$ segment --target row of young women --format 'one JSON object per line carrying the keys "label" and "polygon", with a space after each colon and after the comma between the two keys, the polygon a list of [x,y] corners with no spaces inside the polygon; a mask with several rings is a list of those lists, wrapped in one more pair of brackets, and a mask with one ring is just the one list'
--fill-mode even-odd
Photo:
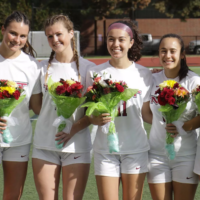
{"label": "row of young women", "polygon": [[[63,194],[63,200],[82,200],[87,181],[90,167],[90,151],[92,147],[88,125],[93,124],[99,126],[93,146],[94,150],[94,163],[97,186],[100,200],[117,200],[120,181],[122,183],[123,193],[123,200],[140,200],[142,196],[142,191],[145,178],[147,172],[152,199],[157,200],[193,200],[198,182],[198,173],[200,176],[200,150],[198,146],[196,129],[200,126],[200,116],[196,114],[197,109],[194,102],[190,100],[180,120],[173,124],[166,124],[163,120],[162,114],[158,111],[159,106],[154,94],[158,85],[165,80],[172,79],[177,81],[190,92],[200,83],[200,77],[189,69],[186,63],[183,40],[177,35],[171,34],[163,36],[160,41],[159,52],[160,63],[163,67],[162,71],[152,75],[151,71],[135,62],[139,60],[141,56],[140,51],[143,45],[137,29],[131,21],[118,21],[109,26],[107,34],[107,48],[111,58],[108,62],[97,66],[79,56],[75,48],[73,24],[68,17],[61,15],[54,16],[46,20],[44,29],[49,44],[52,50],[49,60],[38,63],[33,57],[33,50],[27,39],[30,27],[29,21],[24,14],[17,11],[7,17],[2,28],[3,39],[0,48],[0,79],[16,81],[26,92],[26,99],[13,111],[12,116],[18,118],[19,126],[8,127],[14,139],[9,145],[0,141],[0,155],[2,162],[4,174],[4,185],[3,200],[15,200],[21,197],[26,176],[32,135],[29,117],[29,108],[39,115],[34,136],[32,160],[35,184],[40,200],[58,200],[58,189],[62,170]],[[56,133],[56,128],[52,126],[54,120],[57,116],[55,108],[48,93],[47,82],[49,75],[55,81],[59,82],[60,78],[81,81],[85,89],[92,84],[91,76],[95,72],[103,76],[112,74],[112,78],[118,81],[122,80],[126,82],[130,88],[139,89],[138,93],[124,104],[123,108],[119,108],[120,117],[116,117],[115,123],[119,139],[120,152],[110,154],[107,145],[107,136],[102,131],[101,126],[111,121],[108,113],[104,113],[97,117],[88,117],[84,115],[84,109],[78,108],[70,119],[73,123],[70,133],[60,132]],[[174,160],[169,160],[165,153],[165,146],[166,130],[173,134],[176,156]],[[143,120],[152,125],[148,142],[147,136],[143,124]],[[6,128],[6,120],[0,117],[0,133]],[[64,147],[60,150],[55,147],[55,140],[61,140],[60,143],[64,142]],[[126,117],[122,114],[126,111]]]}

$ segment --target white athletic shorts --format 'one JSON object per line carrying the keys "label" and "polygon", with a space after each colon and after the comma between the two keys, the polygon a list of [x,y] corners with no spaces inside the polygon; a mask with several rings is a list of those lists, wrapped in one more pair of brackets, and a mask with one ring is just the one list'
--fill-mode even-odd
{"label": "white athletic shorts", "polygon": [[137,174],[146,173],[148,170],[148,166],[147,168],[148,162],[148,152],[144,152],[136,154],[122,154],[118,155],[114,154],[102,154],[95,152],[94,153],[94,161],[95,175],[105,176],[114,177],[120,177],[122,172],[122,174]]}
{"label": "white athletic shorts", "polygon": [[0,165],[3,159],[4,162],[5,161],[23,162],[27,162],[29,160],[29,156],[30,148],[31,144],[28,144],[26,145],[14,147],[0,147]]}
{"label": "white athletic shorts", "polygon": [[193,172],[199,175],[200,175],[200,146],[197,146],[197,150],[196,155],[194,168]]}
{"label": "white athletic shorts", "polygon": [[161,155],[149,154],[149,163],[148,168],[149,166],[149,172],[147,176],[148,178],[148,182],[151,183],[165,183],[175,181],[175,182],[191,184],[197,184],[198,182],[198,177],[197,175],[193,173],[194,163],[195,159],[195,155],[180,156],[176,156],[174,160],[169,160],[169,158],[165,155]]}
{"label": "white athletic shorts", "polygon": [[33,148],[32,158],[35,158],[47,161],[58,165],[65,166],[73,164],[84,163],[89,163],[90,165],[91,161],[90,152],[82,153],[73,153],[59,152],[47,150]]}

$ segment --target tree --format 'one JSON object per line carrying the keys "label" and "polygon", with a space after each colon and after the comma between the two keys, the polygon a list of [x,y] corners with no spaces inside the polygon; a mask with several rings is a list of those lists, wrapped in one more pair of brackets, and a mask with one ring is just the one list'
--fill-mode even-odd
{"label": "tree", "polygon": [[166,16],[171,17],[177,17],[182,19],[186,19],[190,17],[199,17],[200,15],[200,0],[83,0],[83,7],[82,14],[87,15],[94,16],[96,20],[106,18],[110,16],[115,15],[128,14],[130,18],[130,19],[134,19],[133,14],[134,10],[138,9],[142,9],[146,7],[151,3],[152,3],[157,10],[162,13],[166,14]]}
{"label": "tree", "polygon": [[186,19],[193,16],[194,17],[199,17],[200,15],[200,0],[163,0],[155,0],[155,3],[153,3],[155,7],[159,12],[164,13],[169,17],[178,17],[182,19]]}
{"label": "tree", "polygon": [[135,9],[142,9],[149,5],[149,2],[150,4],[151,0],[83,0],[83,7],[84,7],[81,14],[94,16],[96,20],[105,18],[111,15],[116,15],[129,14],[130,18],[133,19],[132,16],[133,16],[132,13]]}

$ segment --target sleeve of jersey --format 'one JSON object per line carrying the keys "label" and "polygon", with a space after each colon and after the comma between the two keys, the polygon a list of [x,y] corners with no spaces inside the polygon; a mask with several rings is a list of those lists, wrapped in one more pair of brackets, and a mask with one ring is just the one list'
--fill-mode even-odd
{"label": "sleeve of jersey", "polygon": [[96,67],[96,64],[85,59],[81,57],[80,60],[81,72],[81,76],[86,77],[87,75],[87,71],[91,69],[92,71],[91,67],[92,69],[95,65]]}
{"label": "sleeve of jersey", "polygon": [[35,77],[36,75],[36,80],[32,93],[32,95],[41,93],[42,92],[41,83],[41,78],[40,80],[41,74],[41,68],[40,64],[38,64],[39,66],[37,70],[36,69],[36,73]]}
{"label": "sleeve of jersey", "polygon": [[192,78],[192,82],[190,86],[190,89],[191,91],[196,88],[197,85],[200,85],[200,78],[196,73]]}
{"label": "sleeve of jersey", "polygon": [[90,86],[94,85],[93,84],[93,81],[91,77],[92,77],[93,72],[92,72],[90,68],[87,72],[86,79],[86,89]]}
{"label": "sleeve of jersey", "polygon": [[149,70],[144,79],[144,83],[146,88],[145,91],[146,92],[144,96],[143,102],[147,102],[150,101],[151,89],[152,91],[153,83],[153,77],[151,71]]}

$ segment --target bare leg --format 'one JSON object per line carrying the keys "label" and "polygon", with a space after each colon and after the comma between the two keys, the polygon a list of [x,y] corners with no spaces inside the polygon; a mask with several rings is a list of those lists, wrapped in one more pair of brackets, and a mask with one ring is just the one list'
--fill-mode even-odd
{"label": "bare leg", "polygon": [[172,194],[173,192],[172,183],[170,182],[166,183],[159,183],[155,184],[149,183],[149,186],[151,194],[153,200],[172,200]]}
{"label": "bare leg", "polygon": [[40,200],[58,200],[58,189],[60,178],[60,176],[61,166],[53,163],[35,158],[33,158],[32,161],[34,177],[36,187],[39,197]]}
{"label": "bare leg", "polygon": [[4,185],[3,200],[18,200],[20,199],[22,194],[25,181],[26,177],[27,171],[28,162],[19,162],[7,161],[3,161],[4,179]]}
{"label": "bare leg", "polygon": [[99,200],[118,200],[119,184],[120,177],[114,177],[100,176],[96,176],[96,180],[98,189]]}
{"label": "bare leg", "polygon": [[63,187],[63,200],[82,200],[89,174],[90,164],[84,164],[80,163],[82,164],[75,164],[69,165],[62,167],[62,171]]}
{"label": "bare leg", "polygon": [[123,194],[123,200],[141,200],[142,198],[142,194],[144,181],[145,179],[146,173],[141,173],[143,174],[122,174],[122,178]]}
{"label": "bare leg", "polygon": [[197,184],[191,184],[181,183],[173,181],[174,196],[174,200],[193,200],[194,198],[197,187]]}

